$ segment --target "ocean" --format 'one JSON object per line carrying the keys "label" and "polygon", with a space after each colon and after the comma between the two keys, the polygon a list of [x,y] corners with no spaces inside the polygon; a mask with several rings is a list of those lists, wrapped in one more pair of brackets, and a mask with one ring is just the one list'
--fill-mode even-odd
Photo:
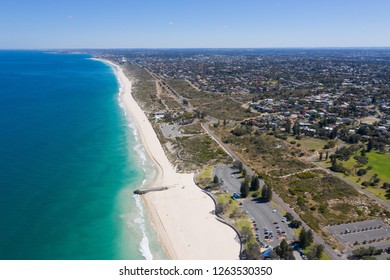
{"label": "ocean", "polygon": [[147,214],[139,198],[133,195],[133,190],[147,184],[155,172],[144,152],[131,121],[119,102],[119,84],[111,67],[99,61],[91,60],[88,54],[67,54],[29,51],[0,51],[0,254],[0,259],[77,260],[87,259],[94,260],[166,258],[155,234],[147,220]]}

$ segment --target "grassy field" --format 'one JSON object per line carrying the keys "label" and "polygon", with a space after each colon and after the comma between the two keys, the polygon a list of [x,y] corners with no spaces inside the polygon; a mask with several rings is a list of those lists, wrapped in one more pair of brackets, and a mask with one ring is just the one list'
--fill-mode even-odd
{"label": "grassy field", "polygon": [[212,172],[214,168],[214,166],[205,166],[202,171],[197,174],[196,177],[196,181],[197,181],[199,186],[204,187],[206,187],[211,183],[213,179]]}
{"label": "grassy field", "polygon": [[390,183],[390,153],[382,154],[380,154],[375,152],[366,153],[369,160],[368,164],[372,169],[369,171],[374,174],[378,174],[379,178],[383,179],[382,180]]}
{"label": "grassy field", "polygon": [[[324,145],[326,145],[329,141],[316,138],[308,137],[303,137],[303,138],[299,140],[292,136],[288,136],[287,140],[290,144],[293,141],[300,144],[302,148],[306,149],[308,151],[321,151],[326,152],[327,150],[324,150]],[[336,142],[336,146],[333,150],[337,147],[340,147],[342,142],[341,140],[337,140]],[[332,150],[330,149],[328,150],[330,151]]]}

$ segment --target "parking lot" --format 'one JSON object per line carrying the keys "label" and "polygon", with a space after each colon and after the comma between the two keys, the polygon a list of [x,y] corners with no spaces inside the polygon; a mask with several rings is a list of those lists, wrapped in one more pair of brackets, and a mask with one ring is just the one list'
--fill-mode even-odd
{"label": "parking lot", "polygon": [[332,234],[343,244],[349,247],[359,246],[364,245],[378,246],[383,247],[390,246],[390,226],[379,220],[369,220],[360,222],[345,224],[338,225],[326,227],[327,230]]}
{"label": "parking lot", "polygon": [[[284,237],[288,240],[294,240],[294,232],[284,220],[282,213],[270,203],[266,203],[258,199],[248,198],[240,202],[242,208],[249,216],[253,222],[253,226],[255,230],[257,239],[259,243],[265,245],[264,247],[269,246],[274,247],[278,245]],[[221,188],[227,192],[233,194],[234,192],[239,193],[242,179],[237,169],[227,165],[221,165],[214,170],[214,174],[222,181]]]}
{"label": "parking lot", "polygon": [[180,131],[180,127],[179,125],[175,125],[163,124],[165,125],[161,125],[160,128],[165,138],[169,139],[170,138],[172,139],[177,137],[182,136]]}

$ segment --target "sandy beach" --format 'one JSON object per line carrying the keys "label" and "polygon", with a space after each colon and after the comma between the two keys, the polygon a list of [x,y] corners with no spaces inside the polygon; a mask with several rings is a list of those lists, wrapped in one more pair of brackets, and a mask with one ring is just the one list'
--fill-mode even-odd
{"label": "sandy beach", "polygon": [[240,246],[236,239],[236,234],[234,230],[218,221],[211,212],[215,209],[212,199],[196,186],[193,179],[195,174],[187,174],[177,173],[166,156],[164,151],[152,126],[143,112],[131,95],[131,82],[120,67],[106,60],[101,60],[116,68],[116,74],[122,85],[121,99],[126,109],[131,115],[139,133],[142,144],[158,170],[157,178],[152,187],[167,186],[168,190],[160,192],[152,192],[142,196],[151,221],[165,250],[171,259],[238,259]]}

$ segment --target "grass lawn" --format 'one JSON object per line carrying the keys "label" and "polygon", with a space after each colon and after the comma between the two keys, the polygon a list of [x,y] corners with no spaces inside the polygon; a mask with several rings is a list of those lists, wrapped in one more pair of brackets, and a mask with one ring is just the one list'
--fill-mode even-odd
{"label": "grass lawn", "polygon": [[299,236],[302,230],[302,227],[298,227],[300,228],[293,228],[294,233],[296,237],[300,237]]}
{"label": "grass lawn", "polygon": [[231,194],[225,193],[221,193],[217,195],[217,202],[221,204],[225,205],[225,209],[223,214],[228,220],[232,220],[229,217],[230,214],[234,211],[239,208],[239,204],[238,200],[234,200],[231,198]]}
{"label": "grass lawn", "polygon": [[321,256],[320,260],[331,260],[331,259],[326,253],[322,253]]}
{"label": "grass lawn", "polygon": [[390,183],[390,153],[382,154],[380,154],[375,152],[371,152],[366,154],[369,160],[367,165],[372,167],[373,168],[369,171],[374,174],[376,173],[382,181]]}
{"label": "grass lawn", "polygon": [[218,204],[219,203],[226,204],[230,204],[229,203],[232,199],[231,200],[231,195],[227,194],[219,194],[217,197]]}
{"label": "grass lawn", "polygon": [[[307,248],[302,250],[305,255],[307,256],[312,248],[313,248],[315,244],[313,243],[312,245]],[[326,253],[322,252],[320,259],[321,260],[331,260],[331,259]]]}
{"label": "grass lawn", "polygon": [[[287,141],[289,142],[294,141],[301,144],[301,147],[309,151],[312,150],[319,151],[323,151],[323,149],[324,145],[328,143],[329,141],[316,138],[309,137],[305,137],[300,140],[298,140],[294,137],[292,136],[288,136]],[[341,141],[338,140],[336,144],[336,146],[339,146]]]}
{"label": "grass lawn", "polygon": [[308,150],[314,150],[318,151],[323,150],[324,145],[327,144],[327,141],[319,139],[313,138],[305,138],[301,140],[297,140],[297,143],[301,143],[302,146]]}
{"label": "grass lawn", "polygon": [[197,179],[199,180],[204,179],[209,179],[211,182],[212,178],[212,171],[214,168],[214,166],[205,166],[205,168],[197,175]]}
{"label": "grass lawn", "polygon": [[240,231],[241,229],[242,231],[243,226],[244,227],[252,228],[252,224],[250,220],[248,219],[243,219],[239,221],[236,224]]}
{"label": "grass lawn", "polygon": [[390,202],[390,200],[385,197],[386,193],[386,191],[380,187],[373,187],[369,186],[371,187],[366,187],[366,191],[367,190],[375,195],[388,202]]}

